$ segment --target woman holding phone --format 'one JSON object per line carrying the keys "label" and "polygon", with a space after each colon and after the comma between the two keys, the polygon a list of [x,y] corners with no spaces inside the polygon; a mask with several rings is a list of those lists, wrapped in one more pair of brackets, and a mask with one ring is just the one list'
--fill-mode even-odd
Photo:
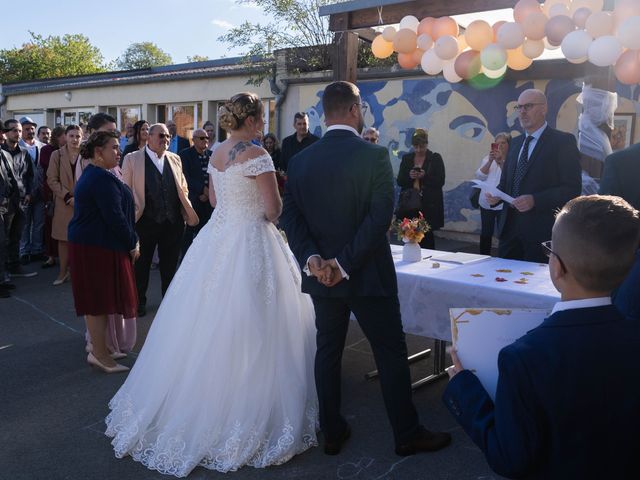
{"label": "woman holding phone", "polygon": [[[494,187],[498,185],[500,180],[503,165],[507,155],[511,138],[509,133],[501,132],[496,135],[489,154],[482,159],[479,169],[475,172],[475,178],[484,181],[490,186]],[[492,239],[497,218],[503,207],[502,203],[492,207],[489,205],[485,195],[485,189],[481,189],[478,201],[480,207],[481,219],[480,253],[486,255],[491,255]]]}

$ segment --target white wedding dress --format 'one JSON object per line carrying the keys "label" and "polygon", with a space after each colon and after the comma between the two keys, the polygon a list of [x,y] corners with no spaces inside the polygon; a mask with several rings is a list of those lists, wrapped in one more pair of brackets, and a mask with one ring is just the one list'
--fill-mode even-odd
{"label": "white wedding dress", "polygon": [[110,402],[106,434],[111,437],[116,457],[129,455],[154,471],[185,477],[197,466],[224,472],[236,470],[245,465],[261,467],[283,463],[317,443],[316,434],[318,413],[313,368],[315,349],[314,312],[310,297],[300,292],[300,272],[294,257],[277,228],[265,219],[263,203],[254,176],[274,169],[271,158],[267,154],[229,167],[223,172],[208,166],[218,202],[213,215],[194,240],[161,304],[140,354],[126,381]]}

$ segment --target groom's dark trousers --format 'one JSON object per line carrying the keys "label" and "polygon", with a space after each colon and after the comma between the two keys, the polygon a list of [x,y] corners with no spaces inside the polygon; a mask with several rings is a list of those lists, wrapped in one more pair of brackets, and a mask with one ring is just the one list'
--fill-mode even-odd
{"label": "groom's dark trousers", "polygon": [[335,439],[343,433],[346,423],[340,411],[341,397],[341,362],[350,315],[354,314],[371,345],[378,370],[387,414],[393,430],[396,445],[407,443],[418,430],[419,419],[412,401],[406,344],[400,316],[395,269],[386,235],[393,213],[393,173],[386,148],[365,142],[348,129],[329,130],[323,138],[290,159],[284,199],[284,211],[281,219],[292,250],[302,268],[306,267],[308,258],[314,254],[326,259],[336,258],[349,277],[329,289],[312,277],[303,274],[302,290],[312,296],[316,312],[317,342],[315,373],[320,410],[320,425],[326,439]]}

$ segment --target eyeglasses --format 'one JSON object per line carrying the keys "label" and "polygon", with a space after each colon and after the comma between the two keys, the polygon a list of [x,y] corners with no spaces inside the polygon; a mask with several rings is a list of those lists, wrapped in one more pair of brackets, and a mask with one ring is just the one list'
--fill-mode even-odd
{"label": "eyeglasses", "polygon": [[557,253],[555,253],[552,249],[552,240],[547,240],[549,241],[542,242],[541,245],[545,251],[545,253],[549,258],[552,254],[553,255],[557,258],[563,271],[567,271],[566,267],[564,263]]}
{"label": "eyeglasses", "polygon": [[370,137],[366,136],[362,138],[364,139],[364,140],[371,143],[375,143],[377,142],[377,138],[375,137]]}
{"label": "eyeglasses", "polygon": [[210,138],[207,136],[197,136],[192,138],[195,138],[193,139],[203,140],[207,140]]}
{"label": "eyeglasses", "polygon": [[368,106],[367,104],[359,103],[355,103],[352,105],[358,105],[360,108],[363,115],[365,115],[368,110]]}
{"label": "eyeglasses", "polygon": [[163,133],[158,133],[157,136],[162,139],[170,139],[172,135]]}
{"label": "eyeglasses", "polygon": [[516,112],[518,112],[522,111],[527,112],[533,108],[533,106],[539,105],[543,105],[543,103],[527,103],[522,105],[518,104],[517,104],[513,107]]}

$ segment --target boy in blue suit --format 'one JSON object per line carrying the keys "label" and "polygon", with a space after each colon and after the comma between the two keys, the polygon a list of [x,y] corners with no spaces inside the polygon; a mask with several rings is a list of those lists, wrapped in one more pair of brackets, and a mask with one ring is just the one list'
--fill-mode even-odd
{"label": "boy in blue suit", "polygon": [[552,241],[543,244],[549,256],[550,277],[562,296],[552,313],[541,325],[501,350],[498,359],[499,376],[495,404],[474,374],[463,368],[456,354],[452,351],[453,366],[448,369],[451,380],[444,393],[444,402],[460,424],[484,453],[490,466],[499,474],[510,478],[571,479],[640,478],[640,323],[624,318],[611,303],[609,293],[622,282],[633,262],[640,237],[640,213],[619,197],[593,195],[572,199],[558,212],[552,233]]}

